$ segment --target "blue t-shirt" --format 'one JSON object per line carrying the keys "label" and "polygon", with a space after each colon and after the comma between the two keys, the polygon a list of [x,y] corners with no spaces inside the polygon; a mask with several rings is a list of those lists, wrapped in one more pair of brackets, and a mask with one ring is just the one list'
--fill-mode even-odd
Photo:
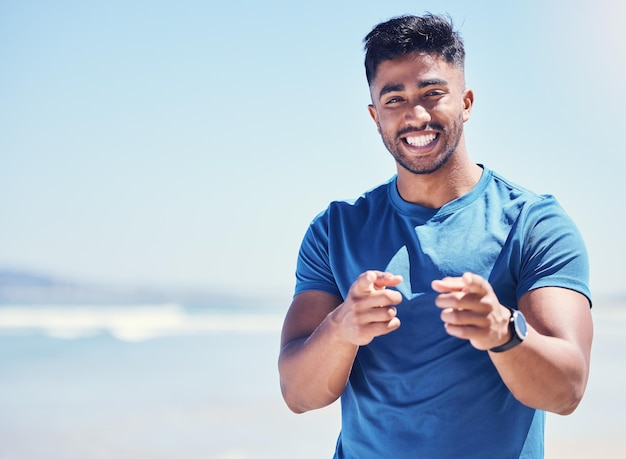
{"label": "blue t-shirt", "polygon": [[362,272],[372,269],[403,275],[404,281],[396,289],[402,293],[403,301],[397,307],[401,328],[359,348],[346,389],[342,395],[342,428],[334,457],[359,459],[374,458],[462,458],[493,459],[542,458],[545,413],[525,406],[516,400],[504,384],[486,352],[473,348],[470,343],[447,334],[434,301],[437,294],[431,287],[431,280],[473,272],[489,280],[501,303],[516,308],[521,296],[533,289],[550,286],[572,289],[590,297],[588,286],[588,260],[582,237],[571,220],[552,196],[540,196],[511,183],[484,167],[481,179],[469,193],[435,210],[403,201],[397,190],[396,178],[368,192],[354,202],[334,202],[313,221],[306,234],[298,257],[296,294],[308,290],[321,290],[345,299],[351,285]]}

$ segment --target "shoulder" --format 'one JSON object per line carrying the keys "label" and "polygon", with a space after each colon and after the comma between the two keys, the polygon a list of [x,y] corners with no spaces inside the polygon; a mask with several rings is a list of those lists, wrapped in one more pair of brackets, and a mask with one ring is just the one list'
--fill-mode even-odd
{"label": "shoulder", "polygon": [[518,285],[518,300],[522,294],[540,287],[560,287],[576,291],[590,299],[588,283],[589,271],[588,256],[583,238],[575,223],[558,201],[556,197],[550,194],[538,194],[526,188],[516,184],[494,173],[493,178],[494,195],[506,196],[507,203],[500,203],[503,210],[501,215],[510,220],[512,226],[509,238],[510,243],[520,249],[518,262],[520,269]]}
{"label": "shoulder", "polygon": [[324,221],[347,218],[350,219],[357,219],[361,217],[366,217],[372,210],[389,204],[389,188],[395,184],[395,176],[387,181],[374,187],[369,189],[355,199],[336,200],[331,202],[326,209],[319,213],[313,220],[313,224],[319,221]]}
{"label": "shoulder", "polygon": [[515,182],[508,179],[493,171],[489,171],[491,178],[490,182],[486,190],[486,194],[490,199],[499,201],[505,211],[508,208],[512,207],[518,210],[522,216],[545,213],[547,211],[556,214],[566,216],[565,212],[556,198],[550,194],[539,194]]}
{"label": "shoulder", "polygon": [[330,239],[334,239],[353,236],[360,231],[371,216],[380,214],[380,209],[384,206],[388,206],[388,191],[395,181],[395,177],[388,181],[366,191],[358,199],[332,201],[325,210],[317,214],[311,222],[305,235],[302,248],[320,247],[326,252]]}
{"label": "shoulder", "polygon": [[542,200],[545,195],[541,195],[493,171],[490,171],[491,177],[491,186],[488,190],[492,192],[497,192],[505,194],[508,197],[513,200],[519,200],[530,204]]}
{"label": "shoulder", "polygon": [[539,242],[570,237],[582,244],[582,239],[574,222],[561,205],[555,196],[551,194],[539,194],[505,178],[497,173],[490,171],[491,179],[485,193],[485,198],[496,211],[500,218],[513,226],[514,232],[522,238],[525,244]]}

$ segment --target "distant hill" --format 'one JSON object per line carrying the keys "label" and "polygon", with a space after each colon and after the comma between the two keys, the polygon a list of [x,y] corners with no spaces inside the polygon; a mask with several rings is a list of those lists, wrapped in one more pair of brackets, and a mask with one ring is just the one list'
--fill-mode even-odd
{"label": "distant hill", "polygon": [[141,285],[111,285],[80,282],[39,273],[6,269],[0,269],[0,304],[18,304],[22,305],[37,304],[61,304],[65,305],[80,304],[142,304],[175,303],[203,307],[216,307],[251,308],[273,306],[281,307],[286,305],[286,301],[273,301],[266,298],[249,298],[205,287],[192,288],[188,287]]}
{"label": "distant hill", "polygon": [[66,285],[66,282],[61,282],[53,277],[27,272],[0,269],[0,288],[7,287],[50,287],[61,284]]}

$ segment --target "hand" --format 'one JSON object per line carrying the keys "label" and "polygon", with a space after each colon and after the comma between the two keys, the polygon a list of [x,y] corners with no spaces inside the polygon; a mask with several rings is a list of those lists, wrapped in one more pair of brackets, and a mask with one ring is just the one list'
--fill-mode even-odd
{"label": "hand", "polygon": [[480,350],[487,350],[505,343],[510,339],[509,323],[511,310],[500,304],[490,283],[478,275],[471,273],[466,273],[461,277],[447,277],[441,280],[436,280],[432,282],[433,289],[441,294],[437,296],[435,304],[443,309],[441,316],[447,332],[451,335],[459,338],[469,340],[474,347]]}
{"label": "hand", "polygon": [[395,306],[402,301],[402,295],[397,291],[385,288],[396,286],[402,282],[402,277],[387,272],[373,271],[367,271],[359,276],[352,285],[344,302],[331,313],[331,320],[336,326],[343,339],[355,345],[365,345],[372,341],[374,337],[386,334],[397,329],[400,325]]}

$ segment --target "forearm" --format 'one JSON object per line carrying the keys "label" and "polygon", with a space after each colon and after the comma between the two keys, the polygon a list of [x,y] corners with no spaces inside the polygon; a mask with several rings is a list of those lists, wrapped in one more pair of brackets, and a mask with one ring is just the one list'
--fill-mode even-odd
{"label": "forearm", "polygon": [[584,393],[588,379],[589,367],[588,356],[584,355],[580,348],[564,339],[542,335],[529,326],[529,333],[523,343],[508,351],[500,353],[490,353],[491,358],[506,385],[511,391],[516,399],[528,406],[564,415],[569,414],[577,407]]}
{"label": "forearm", "polygon": [[395,287],[403,280],[400,276],[378,271],[366,271],[359,276],[352,285],[345,301],[333,295],[319,291],[308,291],[296,295],[287,314],[283,328],[279,361],[280,384],[284,399],[293,412],[302,412],[326,406],[338,399],[345,389],[359,346],[368,344],[377,336],[393,332],[400,326],[395,305],[402,301],[401,293],[386,287]]}
{"label": "forearm", "polygon": [[[561,414],[569,414],[577,407],[583,395],[588,379],[593,328],[588,298],[573,290],[556,287],[544,287],[529,291],[520,298],[518,307],[527,321],[528,334],[520,344],[503,352],[488,351],[490,356],[504,382],[518,400],[528,406]],[[502,346],[506,338],[517,332],[511,328],[513,317],[508,309],[500,303],[488,281],[473,273],[466,273],[460,277],[450,277],[433,281],[433,288],[440,293],[435,302],[442,310],[441,317],[449,334],[462,339],[468,339],[474,347],[480,350],[487,350]]]}
{"label": "forearm", "polygon": [[287,404],[292,411],[299,413],[327,406],[337,400],[341,395],[347,383],[356,354],[358,346],[340,341],[334,332],[331,318],[327,317],[309,337],[290,341],[283,346],[280,352],[279,363],[279,371],[282,394]]}

